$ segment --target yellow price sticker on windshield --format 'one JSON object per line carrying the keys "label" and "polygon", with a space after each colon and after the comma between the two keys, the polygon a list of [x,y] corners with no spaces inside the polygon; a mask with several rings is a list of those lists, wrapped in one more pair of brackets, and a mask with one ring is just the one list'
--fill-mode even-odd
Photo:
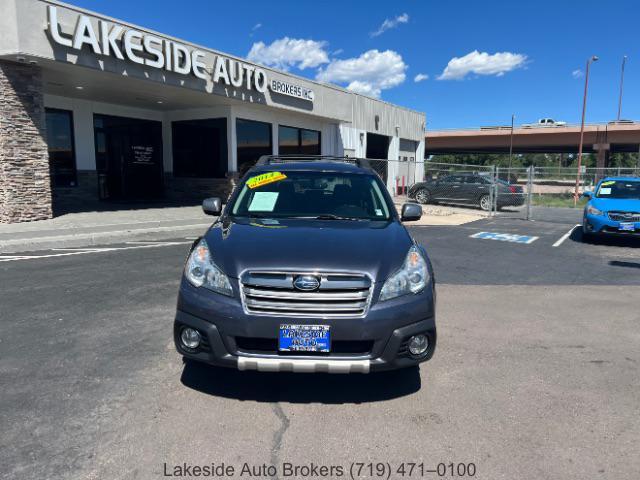
{"label": "yellow price sticker on windshield", "polygon": [[608,186],[613,185],[617,182],[615,181],[606,181],[601,184],[601,186]]}
{"label": "yellow price sticker on windshield", "polygon": [[287,178],[283,173],[279,172],[268,172],[263,174],[252,177],[247,180],[246,184],[250,189],[254,189],[268,184],[283,180]]}

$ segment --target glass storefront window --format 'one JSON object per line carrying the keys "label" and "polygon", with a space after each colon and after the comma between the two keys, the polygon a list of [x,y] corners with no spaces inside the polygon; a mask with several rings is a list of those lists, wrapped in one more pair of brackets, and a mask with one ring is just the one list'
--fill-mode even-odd
{"label": "glass storefront window", "polygon": [[301,153],[299,150],[299,129],[290,127],[283,126],[279,126],[279,154],[285,155],[290,154],[297,154]]}
{"label": "glass storefront window", "polygon": [[301,153],[308,155],[320,155],[320,132],[318,131],[302,129],[301,132]]}
{"label": "glass storefront window", "polygon": [[46,109],[45,114],[50,170],[51,179],[53,187],[71,187],[77,185],[77,176],[75,158],[75,151],[73,129],[73,117],[71,111],[52,109]]}
{"label": "glass storefront window", "polygon": [[321,135],[319,131],[279,125],[279,154],[286,155],[296,154],[309,155],[321,155]]}
{"label": "glass storefront window", "polygon": [[227,143],[227,118],[172,121],[173,165],[173,173],[175,177],[214,178],[225,178],[228,164]]}
{"label": "glass storefront window", "polygon": [[270,155],[273,153],[272,146],[272,126],[268,123],[242,119],[236,119],[237,153],[237,169],[241,177],[250,168],[253,166],[262,155]]}

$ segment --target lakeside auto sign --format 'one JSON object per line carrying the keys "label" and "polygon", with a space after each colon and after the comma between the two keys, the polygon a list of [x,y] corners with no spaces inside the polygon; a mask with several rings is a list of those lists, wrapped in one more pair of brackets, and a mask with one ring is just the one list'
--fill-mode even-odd
{"label": "lakeside auto sign", "polygon": [[98,20],[98,31],[96,32],[90,18],[82,14],[78,15],[72,35],[66,35],[62,33],[58,19],[57,6],[49,5],[47,30],[54,42],[62,46],[80,51],[87,44],[96,55],[112,56],[120,60],[126,59],[134,63],[183,75],[191,75],[204,80],[210,78],[215,83],[223,83],[229,86],[266,93],[268,86],[274,92],[311,101],[315,98],[313,91],[304,87],[277,80],[268,82],[266,72],[259,67],[217,54],[209,75],[205,61],[205,52],[171,40],[103,20]]}

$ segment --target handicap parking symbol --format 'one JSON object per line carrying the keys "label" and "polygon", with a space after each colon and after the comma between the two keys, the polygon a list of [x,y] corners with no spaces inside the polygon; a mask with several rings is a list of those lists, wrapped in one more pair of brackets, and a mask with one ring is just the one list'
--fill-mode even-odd
{"label": "handicap parking symbol", "polygon": [[484,239],[501,241],[514,243],[527,244],[531,244],[540,237],[534,236],[528,236],[522,235],[501,233],[491,232],[479,232],[470,236],[472,238]]}

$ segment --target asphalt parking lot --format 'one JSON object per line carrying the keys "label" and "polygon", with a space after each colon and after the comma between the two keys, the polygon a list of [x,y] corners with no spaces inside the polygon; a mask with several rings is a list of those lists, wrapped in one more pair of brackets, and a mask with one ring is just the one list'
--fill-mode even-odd
{"label": "asphalt parking lot", "polygon": [[[57,250],[0,255],[0,431],[0,478],[139,479],[165,478],[166,470],[182,464],[273,465],[349,465],[354,462],[384,462],[395,468],[403,462],[421,462],[431,471],[440,463],[474,463],[478,479],[598,478],[633,479],[640,469],[640,386],[640,312],[640,240],[625,239],[585,244],[571,219],[535,222],[498,217],[455,227],[412,227],[413,236],[426,246],[434,265],[438,286],[438,348],[432,361],[417,369],[364,376],[340,376],[239,372],[183,363],[172,346],[172,324],[181,269],[190,241],[181,237],[169,242],[139,242],[98,248]],[[440,478],[436,472],[425,471],[423,478]]]}

